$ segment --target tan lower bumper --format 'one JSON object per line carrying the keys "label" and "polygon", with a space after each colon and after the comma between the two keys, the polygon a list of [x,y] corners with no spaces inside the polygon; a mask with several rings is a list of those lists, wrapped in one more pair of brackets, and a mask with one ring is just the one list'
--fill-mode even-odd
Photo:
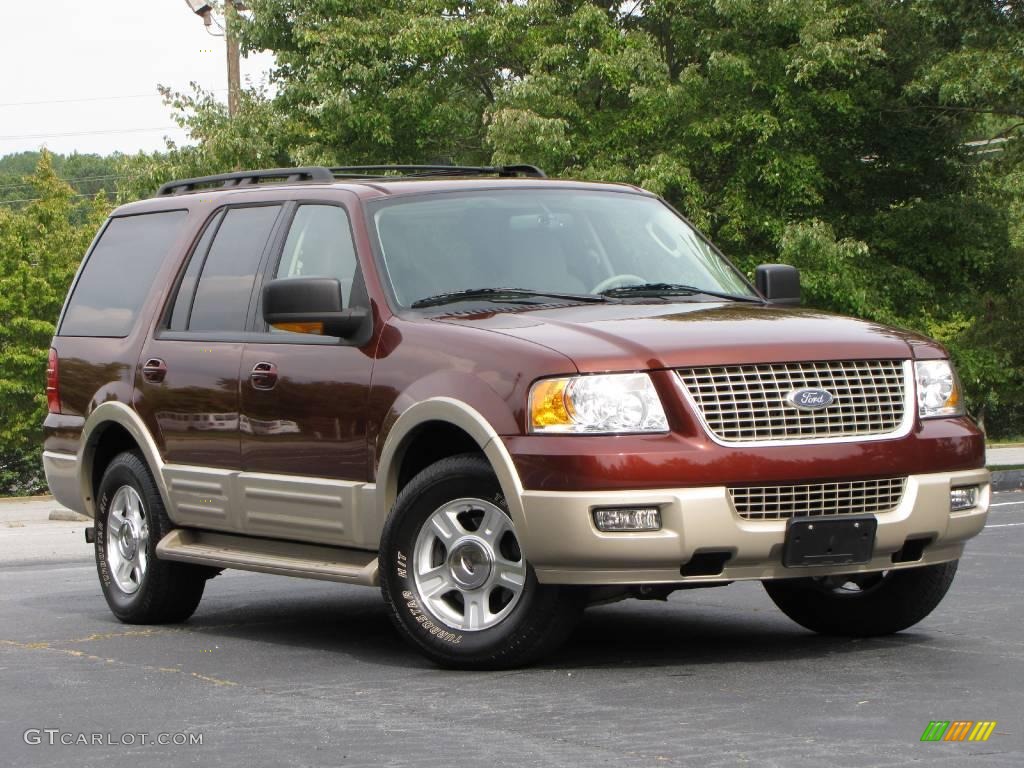
{"label": "tan lower bumper", "polygon": [[52,451],[44,451],[42,459],[46,478],[50,492],[59,504],[82,514],[89,514],[86,510],[82,497],[79,473],[79,462],[76,455]]}
{"label": "tan lower bumper", "polygon": [[[639,584],[783,578],[911,567],[959,559],[965,541],[982,531],[987,517],[990,493],[990,475],[986,469],[910,476],[902,502],[895,510],[877,515],[878,525],[873,559],[864,565],[788,568],[781,565],[786,521],[748,521],[737,516],[725,487],[603,492],[524,492],[522,499],[526,524],[522,537],[524,549],[541,582],[569,584]],[[595,507],[641,505],[660,507],[663,529],[644,533],[602,533],[594,526],[592,512]],[[733,554],[721,572],[710,576],[682,576],[680,569],[699,552],[728,550]],[[981,485],[978,506],[964,512],[950,513],[949,503],[950,486]],[[893,563],[893,555],[902,549],[908,539],[931,538],[920,559],[911,562]]]}

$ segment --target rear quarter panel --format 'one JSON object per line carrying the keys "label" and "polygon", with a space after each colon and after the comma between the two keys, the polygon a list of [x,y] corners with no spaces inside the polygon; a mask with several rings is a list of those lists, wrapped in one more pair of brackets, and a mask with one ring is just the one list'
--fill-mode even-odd
{"label": "rear quarter panel", "polygon": [[[137,203],[118,210],[113,214],[154,212],[166,210],[187,210],[189,215],[169,251],[169,255],[158,271],[132,330],[124,338],[69,336],[59,334],[63,311],[57,325],[58,333],[50,343],[58,355],[61,407],[61,414],[49,414],[44,423],[44,450],[76,453],[79,447],[77,443],[86,419],[99,404],[110,401],[131,404],[136,370],[141,347],[168,292],[172,289],[184,252],[190,245],[211,207],[209,202],[198,199],[171,203],[165,200]],[[70,298],[95,244],[95,240],[68,292]]]}

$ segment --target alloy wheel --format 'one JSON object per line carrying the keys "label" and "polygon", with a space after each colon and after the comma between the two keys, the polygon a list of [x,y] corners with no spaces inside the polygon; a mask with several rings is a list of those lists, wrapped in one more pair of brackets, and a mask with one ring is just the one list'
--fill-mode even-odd
{"label": "alloy wheel", "polygon": [[129,485],[124,485],[116,491],[111,501],[107,521],[106,544],[106,560],[115,584],[123,593],[132,594],[139,589],[145,576],[148,564],[149,524],[142,500],[136,489]]}
{"label": "alloy wheel", "polygon": [[434,619],[454,629],[465,631],[485,630],[497,625],[511,613],[523,594],[527,571],[512,521],[504,511],[494,504],[481,499],[461,498],[441,506],[428,517],[417,535],[413,553],[413,577],[421,602]]}

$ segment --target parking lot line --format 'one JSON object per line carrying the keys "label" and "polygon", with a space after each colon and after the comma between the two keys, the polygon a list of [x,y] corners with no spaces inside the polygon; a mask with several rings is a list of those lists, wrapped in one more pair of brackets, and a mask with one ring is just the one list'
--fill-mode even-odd
{"label": "parking lot line", "polygon": [[73,649],[54,647],[47,642],[24,643],[0,638],[0,645],[30,651],[45,651],[69,656],[90,661],[139,668],[146,671],[157,671],[167,673],[183,673],[203,682],[222,687],[238,686],[239,683],[229,680],[204,675],[197,672],[179,668],[169,667],[158,667],[150,665],[141,665],[115,658],[107,658]]}

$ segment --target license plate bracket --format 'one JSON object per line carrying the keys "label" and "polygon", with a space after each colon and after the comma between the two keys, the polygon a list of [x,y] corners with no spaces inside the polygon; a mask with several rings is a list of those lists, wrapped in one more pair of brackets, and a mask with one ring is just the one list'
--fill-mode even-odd
{"label": "license plate bracket", "polygon": [[788,521],[783,552],[783,566],[788,567],[803,567],[860,564],[869,562],[872,557],[878,520],[872,515],[856,515],[838,518],[804,517],[792,518]]}

